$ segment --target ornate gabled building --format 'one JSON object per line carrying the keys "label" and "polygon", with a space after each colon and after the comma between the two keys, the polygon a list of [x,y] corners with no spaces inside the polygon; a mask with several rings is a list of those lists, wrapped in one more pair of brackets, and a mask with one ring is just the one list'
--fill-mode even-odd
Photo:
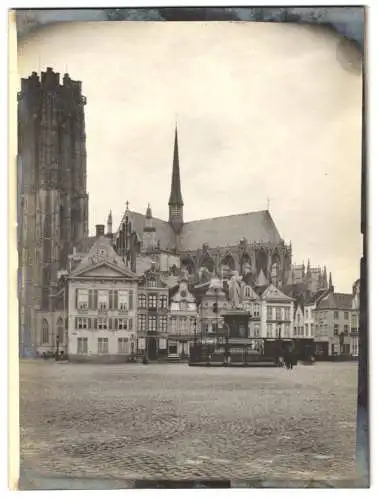
{"label": "ornate gabled building", "polygon": [[34,71],[30,77],[21,79],[21,89],[18,95],[18,190],[19,196],[18,211],[18,224],[20,331],[20,350],[22,356],[27,350],[34,351],[38,341],[36,327],[36,313],[41,310],[52,311],[55,307],[53,303],[57,290],[57,270],[66,268],[68,255],[74,244],[88,237],[88,197],[86,185],[86,157],[84,107],[87,101],[81,92],[81,82],[72,80],[66,73],[61,84],[59,73],[55,73],[50,67],[39,76]]}
{"label": "ornate gabled building", "polygon": [[190,353],[190,347],[194,340],[198,331],[199,325],[199,318],[195,296],[190,292],[187,280],[183,277],[179,282],[178,286],[171,289],[168,334],[168,359],[183,358],[187,358]]}
{"label": "ornate gabled building", "polygon": [[198,291],[198,297],[200,298],[199,311],[200,333],[206,337],[210,334],[214,334],[216,337],[218,332],[223,332],[224,324],[223,316],[227,313],[231,306],[227,294],[224,289],[223,284],[218,278],[213,278],[205,285],[200,285],[195,287],[194,290]]}
{"label": "ornate gabled building", "polygon": [[[187,222],[184,219],[184,203],[181,188],[178,137],[177,128],[175,133],[171,188],[168,202],[169,212],[168,222],[154,217],[150,205],[145,214],[126,210],[119,227],[114,237],[115,246],[121,254],[135,251],[144,254],[156,251],[168,251],[180,256],[181,266],[186,268],[190,276],[200,276],[205,272],[222,277],[229,277],[236,271],[243,274],[246,278],[255,281],[260,273],[277,286],[281,286],[287,283],[291,269],[291,244],[286,244],[280,235],[268,210],[205,219]],[[135,235],[134,248],[130,241],[133,230]]]}
{"label": "ornate gabled building", "polygon": [[69,359],[73,361],[85,361],[118,362],[127,360],[136,354],[137,342],[137,293],[139,277],[126,266],[122,259],[115,251],[109,238],[104,235],[104,225],[98,225],[96,239],[90,250],[67,276],[68,288],[67,312],[68,316],[68,343],[67,350]]}
{"label": "ornate gabled building", "polygon": [[167,340],[168,324],[169,302],[169,290],[167,286],[161,279],[161,274],[157,269],[153,261],[150,268],[145,272],[140,280],[138,291],[138,355],[144,354],[150,360],[154,360],[163,357],[167,357]]}

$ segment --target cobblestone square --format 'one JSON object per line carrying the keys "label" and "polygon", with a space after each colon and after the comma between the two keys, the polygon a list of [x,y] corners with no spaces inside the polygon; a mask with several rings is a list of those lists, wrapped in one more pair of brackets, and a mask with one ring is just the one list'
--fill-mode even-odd
{"label": "cobblestone square", "polygon": [[221,368],[189,367],[184,364],[160,365],[100,365],[59,363],[38,361],[21,361],[20,367],[21,470],[25,473],[53,476],[106,479],[222,479],[247,480],[254,477],[268,478],[336,480],[355,477],[355,430],[357,383],[357,363],[319,363],[313,366],[297,366],[292,372],[279,368]]}

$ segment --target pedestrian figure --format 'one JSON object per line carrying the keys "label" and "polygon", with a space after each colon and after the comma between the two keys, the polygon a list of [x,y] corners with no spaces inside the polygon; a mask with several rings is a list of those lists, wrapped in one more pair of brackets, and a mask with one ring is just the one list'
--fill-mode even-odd
{"label": "pedestrian figure", "polygon": [[296,362],[295,355],[296,357],[295,351],[295,347],[292,342],[289,346],[287,356],[287,364],[286,362],[287,369],[288,369],[292,370],[294,365]]}
{"label": "pedestrian figure", "polygon": [[292,369],[292,362],[291,358],[290,353],[287,353],[284,359],[285,367],[286,365],[287,370]]}

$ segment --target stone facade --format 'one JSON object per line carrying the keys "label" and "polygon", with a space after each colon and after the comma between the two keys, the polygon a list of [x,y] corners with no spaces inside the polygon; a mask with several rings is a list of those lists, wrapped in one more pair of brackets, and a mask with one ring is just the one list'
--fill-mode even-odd
{"label": "stone facade", "polygon": [[20,264],[19,286],[20,316],[20,350],[23,355],[29,350],[35,350],[39,343],[39,327],[36,313],[41,310],[51,313],[55,307],[51,299],[56,292],[58,270],[67,266],[67,258],[74,242],[79,241],[88,236],[88,195],[86,189],[86,155],[84,109],[87,100],[81,95],[81,82],[71,80],[67,73],[60,84],[60,75],[48,67],[39,77],[36,72],[21,81],[21,90],[18,96],[18,137],[19,239],[18,243]]}
{"label": "stone facade", "polygon": [[294,337],[304,337],[305,333],[304,311],[304,310],[301,304],[297,304],[296,308],[294,308],[294,318],[293,333]]}
{"label": "stone facade", "polygon": [[199,309],[199,318],[201,334],[206,337],[207,335],[212,334],[217,335],[218,331],[222,334],[224,327],[223,315],[227,313],[230,310],[231,306],[229,299],[223,288],[223,283],[217,279],[212,279],[209,284],[208,288],[200,300]]}
{"label": "stone facade", "polygon": [[352,309],[352,294],[335,293],[332,287],[329,291],[316,301],[315,307],[313,311],[314,315],[316,349],[330,356],[343,354],[348,355],[352,354],[351,344],[353,344],[351,333]]}
{"label": "stone facade", "polygon": [[165,283],[161,280],[160,273],[155,268],[155,263],[152,268],[145,272],[140,282],[138,289],[138,347],[138,354],[146,355],[149,360],[155,360],[163,357],[167,357],[167,346],[169,302],[169,290]]}
{"label": "stone facade", "polygon": [[168,334],[168,358],[174,359],[177,358],[187,358],[190,353],[190,345],[194,340],[198,331],[199,325],[199,316],[195,297],[189,290],[187,280],[181,279],[178,286],[174,288],[171,298],[170,303]]}
{"label": "stone facade", "polygon": [[121,362],[135,357],[137,344],[137,299],[138,277],[128,269],[114,250],[109,239],[100,232],[96,241],[88,254],[68,276],[68,356],[71,361]]}

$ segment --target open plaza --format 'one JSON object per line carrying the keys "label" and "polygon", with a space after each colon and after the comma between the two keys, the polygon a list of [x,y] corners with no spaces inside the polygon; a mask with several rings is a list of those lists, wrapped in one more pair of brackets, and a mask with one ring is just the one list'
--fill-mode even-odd
{"label": "open plaza", "polygon": [[105,480],[127,480],[150,479],[231,479],[237,481],[247,481],[252,479],[336,481],[355,478],[356,408],[358,363],[317,363],[311,366],[297,365],[292,372],[281,368],[226,368],[190,367],[186,364],[128,364],[114,365],[57,363],[52,361],[30,360],[20,362],[20,405],[21,479],[26,477]]}

